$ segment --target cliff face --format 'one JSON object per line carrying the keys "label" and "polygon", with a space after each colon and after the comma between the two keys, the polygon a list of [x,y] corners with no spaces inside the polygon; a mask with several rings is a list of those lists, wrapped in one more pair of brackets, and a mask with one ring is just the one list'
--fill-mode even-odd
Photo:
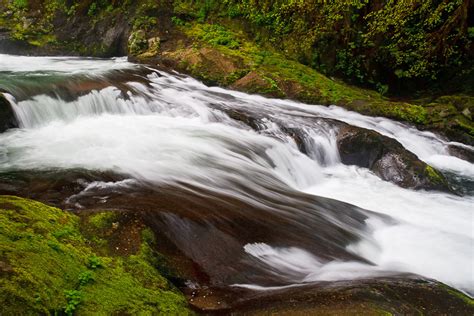
{"label": "cliff face", "polygon": [[47,54],[57,54],[84,55],[102,57],[127,55],[127,36],[130,31],[129,21],[126,17],[128,12],[118,7],[111,6],[106,8],[98,7],[94,1],[83,1],[76,3],[69,1],[51,1],[4,1],[0,3],[3,13],[0,18],[2,36],[0,37],[1,43],[1,50],[8,53]]}
{"label": "cliff face", "polygon": [[[454,140],[472,144],[474,135],[472,119],[474,78],[473,71],[472,18],[465,12],[473,5],[468,1],[452,1],[450,6],[429,1],[418,4],[382,4],[378,0],[368,4],[363,1],[346,4],[321,4],[308,1],[205,1],[173,0],[156,2],[150,0],[128,1],[0,0],[0,52],[17,54],[78,55],[104,57],[128,55],[132,61],[164,65],[189,74],[208,83],[273,97],[290,98],[310,103],[335,104],[368,115],[383,116],[411,123],[422,129],[439,131]],[[391,92],[399,93],[388,98]]]}

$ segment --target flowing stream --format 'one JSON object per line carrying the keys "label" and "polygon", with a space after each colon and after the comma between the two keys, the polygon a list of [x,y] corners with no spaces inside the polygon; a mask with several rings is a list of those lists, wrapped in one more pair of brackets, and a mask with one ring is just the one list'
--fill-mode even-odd
{"label": "flowing stream", "polygon": [[[273,99],[207,86],[191,78],[130,63],[121,58],[106,60],[63,57],[27,57],[0,55],[0,89],[11,104],[20,126],[0,134],[0,174],[23,173],[29,174],[79,172],[113,173],[121,177],[86,179],[83,175],[74,180],[80,188],[63,199],[72,208],[85,208],[98,203],[113,203],[114,196],[126,210],[150,210],[149,220],[187,256],[200,265],[214,283],[262,290],[311,282],[354,279],[404,273],[414,273],[446,283],[471,295],[474,291],[474,233],[472,184],[474,180],[474,164],[450,155],[448,148],[452,144],[435,135],[383,118],[368,117],[333,106],[327,107]],[[373,130],[395,139],[421,159],[442,171],[464,188],[464,195],[404,189],[380,179],[369,170],[341,164],[336,143],[337,125],[334,120]],[[288,130],[299,129],[307,151],[303,154]],[[472,150],[468,145],[454,144]]]}

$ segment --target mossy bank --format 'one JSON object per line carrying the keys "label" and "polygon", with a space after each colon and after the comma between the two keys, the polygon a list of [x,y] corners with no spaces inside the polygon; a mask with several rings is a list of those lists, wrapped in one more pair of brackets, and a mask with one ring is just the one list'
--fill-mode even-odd
{"label": "mossy bank", "polygon": [[288,58],[274,49],[261,47],[247,37],[242,25],[237,23],[229,24],[224,20],[219,23],[180,22],[179,28],[187,37],[192,39],[188,45],[182,40],[170,49],[161,51],[161,62],[170,67],[189,74],[202,80],[208,84],[222,86],[246,92],[260,94],[271,97],[292,99],[312,104],[337,105],[366,115],[387,117],[412,124],[420,128],[439,132],[451,139],[470,144],[474,144],[474,132],[471,113],[474,109],[474,97],[462,94],[438,97],[397,100],[386,97],[376,91],[348,84],[339,79],[327,77],[310,67]]}
{"label": "mossy bank", "polygon": [[[152,232],[137,222],[129,222],[125,226],[124,217],[118,213],[97,213],[79,217],[71,213],[30,200],[11,196],[0,196],[0,293],[0,315],[53,314],[84,315],[139,314],[143,315],[166,314],[185,315],[190,314],[184,297],[158,270],[165,271],[162,259],[153,249],[154,237]],[[127,234],[119,236],[124,228]]]}

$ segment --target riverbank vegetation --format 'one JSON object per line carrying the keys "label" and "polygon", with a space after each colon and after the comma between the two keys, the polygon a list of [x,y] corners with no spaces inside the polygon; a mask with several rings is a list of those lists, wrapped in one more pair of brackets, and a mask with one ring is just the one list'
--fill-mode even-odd
{"label": "riverbank vegetation", "polygon": [[[154,239],[153,233],[144,227],[133,222],[127,223],[126,218],[123,214],[106,212],[85,215],[81,218],[71,213],[31,200],[8,196],[0,196],[0,203],[0,303],[2,314],[7,315],[45,314],[88,315],[96,313],[111,315],[115,313],[136,314],[168,314],[185,315],[190,313],[184,296],[160,274],[159,269],[164,267],[160,257],[153,249]],[[114,240],[129,240],[128,246],[114,244]]]}

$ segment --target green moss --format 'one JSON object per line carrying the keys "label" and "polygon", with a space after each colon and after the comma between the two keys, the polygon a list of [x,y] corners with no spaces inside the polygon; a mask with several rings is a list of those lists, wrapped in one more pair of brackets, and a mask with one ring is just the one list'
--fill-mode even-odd
{"label": "green moss", "polygon": [[455,121],[458,125],[460,129],[464,131],[468,134],[474,137],[474,126],[473,122],[465,118],[465,117],[460,116],[456,118]]}
{"label": "green moss", "polygon": [[447,285],[443,284],[444,283],[439,283],[439,287],[446,291],[447,292],[451,295],[455,297],[459,298],[463,301],[468,305],[472,307],[474,307],[474,300],[463,293],[452,288]]}
{"label": "green moss", "polygon": [[146,39],[146,35],[145,31],[141,30],[137,30],[137,31],[132,32],[129,38],[128,45],[129,54],[133,55],[131,56],[136,56],[140,54],[145,52],[148,46],[148,43]]}
{"label": "green moss", "polygon": [[396,119],[414,123],[415,124],[425,124],[427,121],[427,111],[424,107],[417,105],[406,103],[397,103],[393,102],[386,105],[384,104],[381,105],[381,114],[384,116],[394,118]]}
{"label": "green moss", "polygon": [[18,9],[26,9],[28,6],[28,0],[13,0],[12,3],[13,6]]}
{"label": "green moss", "polygon": [[446,182],[446,181],[442,175],[436,170],[432,167],[428,165],[425,168],[425,173],[430,180],[434,183],[442,183]]}
{"label": "green moss", "polygon": [[239,41],[235,35],[230,31],[220,25],[214,24],[201,24],[199,28],[196,30],[195,34],[199,39],[204,41],[212,45],[217,46],[223,46],[227,47],[231,49],[236,49],[240,47]]}
{"label": "green moss", "polygon": [[[119,313],[138,314],[153,314],[160,313],[189,314],[184,297],[168,283],[155,267],[159,262],[149,243],[151,236],[144,237],[138,253],[127,256],[97,256],[80,230],[80,221],[77,216],[35,201],[8,196],[0,196],[0,266],[2,274],[0,281],[0,310],[2,314],[48,314],[57,312],[74,313],[87,315],[96,313],[107,314]],[[101,226],[113,217],[103,215],[94,218],[93,222]]]}
{"label": "green moss", "polygon": [[111,226],[113,222],[117,220],[117,214],[114,212],[109,212],[111,211],[107,212],[101,212],[94,214],[89,217],[89,223],[95,227],[95,228],[102,229],[106,228]]}
{"label": "green moss", "polygon": [[144,243],[139,253],[125,258],[105,259],[105,268],[97,271],[92,285],[84,287],[82,291],[84,296],[84,303],[79,307],[78,312],[87,315],[92,314],[99,310],[105,314],[111,314],[115,312],[126,312],[132,314],[141,314],[168,313],[184,315],[189,314],[185,307],[186,303],[182,295],[170,289],[167,280],[159,274],[152,264],[152,252],[148,245]]}
{"label": "green moss", "polygon": [[34,46],[40,46],[38,47],[44,46],[50,44],[56,44],[57,42],[56,36],[51,34],[39,34],[35,36],[29,39],[28,38],[28,43]]}

